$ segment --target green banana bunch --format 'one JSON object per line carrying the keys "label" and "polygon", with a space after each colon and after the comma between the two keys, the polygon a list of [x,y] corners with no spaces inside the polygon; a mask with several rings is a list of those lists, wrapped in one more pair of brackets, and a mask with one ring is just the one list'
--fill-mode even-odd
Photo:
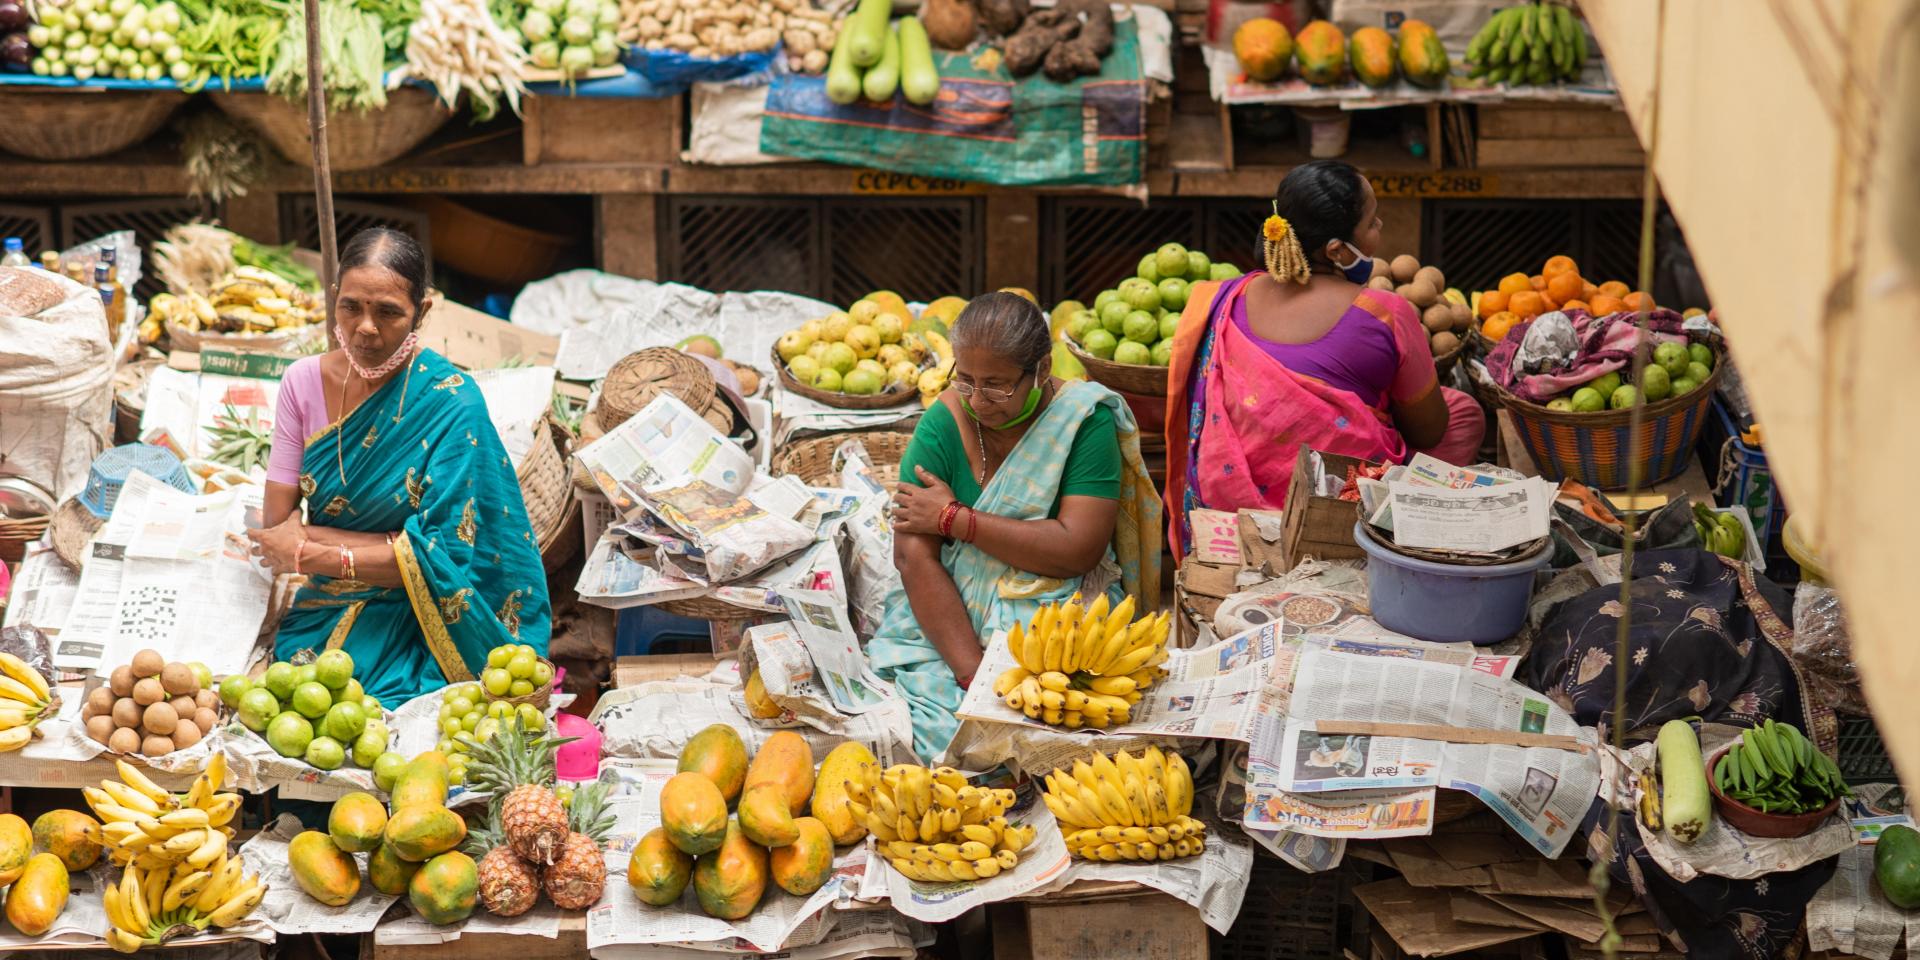
{"label": "green banana bunch", "polygon": [[1589,56],[1588,35],[1567,6],[1531,0],[1498,10],[1471,41],[1466,52],[1470,76],[1496,83],[1543,85],[1557,81],[1577,79]]}
{"label": "green banana bunch", "polygon": [[1702,541],[1704,548],[1715,554],[1735,559],[1744,558],[1746,546],[1746,530],[1737,516],[1731,513],[1721,513],[1703,504],[1697,503],[1693,505],[1696,530]]}

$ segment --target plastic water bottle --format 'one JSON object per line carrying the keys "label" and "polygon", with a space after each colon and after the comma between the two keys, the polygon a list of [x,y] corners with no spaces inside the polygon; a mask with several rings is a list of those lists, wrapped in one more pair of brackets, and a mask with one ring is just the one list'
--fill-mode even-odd
{"label": "plastic water bottle", "polygon": [[24,253],[22,240],[17,237],[7,237],[4,241],[4,255],[0,255],[0,266],[17,267],[28,267],[32,265],[30,258]]}

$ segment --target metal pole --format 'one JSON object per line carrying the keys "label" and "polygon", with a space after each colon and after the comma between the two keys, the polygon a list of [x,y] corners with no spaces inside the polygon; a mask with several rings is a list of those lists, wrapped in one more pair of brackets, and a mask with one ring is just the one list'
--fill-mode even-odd
{"label": "metal pole", "polygon": [[338,346],[332,316],[337,281],[338,253],[327,137],[327,120],[319,4],[318,0],[304,0],[307,63],[306,67],[310,136],[312,146],[316,199],[316,215],[322,262],[323,302],[327,336],[330,346]]}

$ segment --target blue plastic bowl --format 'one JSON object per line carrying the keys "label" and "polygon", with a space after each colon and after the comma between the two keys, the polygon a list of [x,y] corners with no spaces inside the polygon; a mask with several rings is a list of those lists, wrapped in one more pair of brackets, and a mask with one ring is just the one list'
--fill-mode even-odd
{"label": "blue plastic bowl", "polygon": [[1355,542],[1368,556],[1367,572],[1372,616],[1379,624],[1398,633],[1433,642],[1497,643],[1516,635],[1526,619],[1535,572],[1549,562],[1553,551],[1544,547],[1528,558],[1504,564],[1479,566],[1438,563],[1402,555],[1378,545],[1366,531],[1364,520],[1355,523]]}

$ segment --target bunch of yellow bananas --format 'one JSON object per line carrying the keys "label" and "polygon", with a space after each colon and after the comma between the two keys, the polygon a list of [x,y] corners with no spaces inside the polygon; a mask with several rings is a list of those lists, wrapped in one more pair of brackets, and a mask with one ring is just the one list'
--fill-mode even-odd
{"label": "bunch of yellow bananas", "polygon": [[[951,379],[954,363],[953,349],[947,338],[936,330],[929,329],[909,336],[917,336],[927,345],[938,361],[933,367],[921,372],[916,381],[923,408],[930,407],[945,389]],[[909,346],[909,354],[917,364],[925,355],[913,356],[915,349]],[[904,338],[903,342],[912,343]]]}
{"label": "bunch of yellow bananas", "polygon": [[1110,757],[1096,753],[1092,762],[1076,761],[1071,772],[1056,770],[1047,776],[1043,798],[1059,822],[1070,853],[1085,860],[1165,860],[1199,854],[1204,847],[1204,823],[1190,815],[1193,798],[1193,780],[1183,758],[1151,746],[1139,758],[1123,751]]}
{"label": "bunch of yellow bananas", "polygon": [[0,652],[0,701],[0,753],[18,750],[32,739],[36,725],[53,712],[51,691],[45,677],[14,654]]}
{"label": "bunch of yellow bananas", "polygon": [[1009,636],[1009,646],[1019,665],[999,675],[993,689],[1011,707],[1051,725],[1100,729],[1126,723],[1143,690],[1164,674],[1169,618],[1165,612],[1132,621],[1137,602],[1130,596],[1110,610],[1105,594],[1083,607],[1078,594],[1065,603],[1044,605],[1028,628],[1016,623]]}
{"label": "bunch of yellow bananas", "polygon": [[152,314],[177,323],[191,331],[210,330],[232,333],[257,333],[302,326],[318,321],[320,309],[316,298],[271,271],[256,267],[240,266],[213,286],[211,298],[190,292],[181,298],[163,294],[154,298],[149,305]]}
{"label": "bunch of yellow bananas", "polygon": [[121,781],[103,780],[98,787],[84,787],[83,794],[101,823],[101,841],[114,864],[136,866],[149,873],[168,871],[184,863],[199,872],[223,857],[234,831],[230,824],[240,809],[240,794],[220,792],[226,772],[225,755],[215,752],[185,795],[170,794],[125,760],[115,761]]}
{"label": "bunch of yellow bananas", "polygon": [[180,295],[160,292],[149,301],[147,318],[143,321],[140,332],[143,341],[150,342],[158,339],[162,324],[172,323],[190,331],[197,332],[202,329],[214,329],[219,318],[210,300],[197,292],[190,291]]}
{"label": "bunch of yellow bananas", "polygon": [[881,772],[876,764],[868,766],[863,780],[847,782],[850,812],[864,822],[895,869],[910,879],[929,882],[954,882],[990,878],[1017,865],[1019,852],[1034,840],[1034,827],[1010,824],[1003,815],[1015,801],[1014,791],[971,786],[960,772],[950,767],[931,768],[901,763]]}
{"label": "bunch of yellow bananas", "polygon": [[180,936],[191,936],[211,926],[224,929],[242,922],[262,901],[269,887],[256,875],[245,872],[243,859],[228,855],[223,846],[217,858],[197,868],[189,860],[145,870],[137,863],[126,865],[119,881],[103,888],[103,903],[110,925],[105,939],[116,952],[133,953],[144,946],[156,946]]}

